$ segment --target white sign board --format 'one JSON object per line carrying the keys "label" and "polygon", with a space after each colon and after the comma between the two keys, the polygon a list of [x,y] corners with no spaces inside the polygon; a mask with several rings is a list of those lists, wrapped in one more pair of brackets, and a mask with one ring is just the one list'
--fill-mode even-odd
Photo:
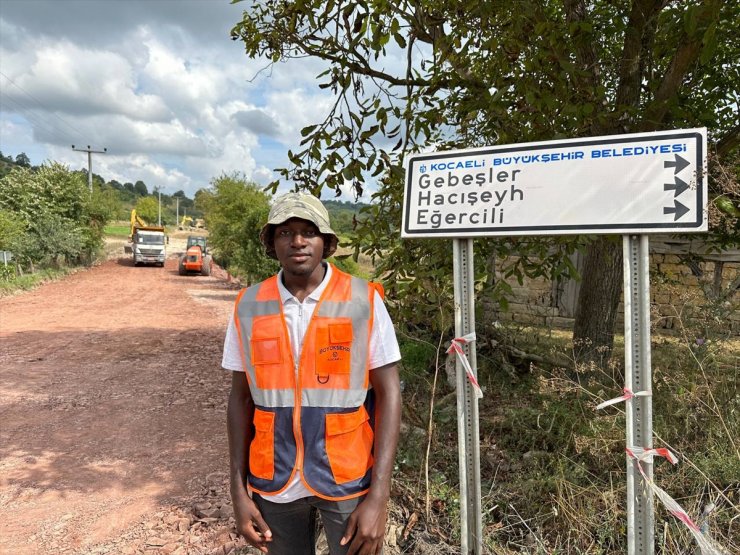
{"label": "white sign board", "polygon": [[413,155],[408,161],[404,199],[402,237],[415,238],[578,234],[699,232],[707,231],[706,128],[529,143]]}

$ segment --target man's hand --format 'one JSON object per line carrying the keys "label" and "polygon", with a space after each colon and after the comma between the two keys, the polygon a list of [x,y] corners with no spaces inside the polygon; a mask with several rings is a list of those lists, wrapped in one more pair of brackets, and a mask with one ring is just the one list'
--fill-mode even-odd
{"label": "man's hand", "polygon": [[379,555],[382,549],[385,533],[387,517],[387,499],[378,499],[369,495],[362,501],[349,517],[344,535],[340,541],[340,545],[345,545],[351,541],[347,555]]}
{"label": "man's hand", "polygon": [[340,544],[345,545],[351,541],[347,555],[380,555],[383,546],[387,517],[387,505],[390,494],[390,481],[398,439],[400,423],[400,389],[397,364],[393,363],[370,370],[370,379],[376,398],[374,453],[375,457],[370,489],[365,498],[350,516]]}
{"label": "man's hand", "polygon": [[253,500],[247,496],[245,491],[243,495],[238,495],[232,496],[237,531],[246,539],[248,543],[264,553],[268,553],[268,544],[272,539],[270,530]]}
{"label": "man's hand", "polygon": [[238,533],[244,536],[248,543],[264,553],[268,552],[268,542],[272,541],[271,532],[254,501],[250,498],[245,487],[245,478],[248,466],[248,446],[252,440],[254,406],[245,372],[232,372],[232,384],[227,411],[227,424],[229,443],[231,479],[230,490],[235,516],[236,526]]}

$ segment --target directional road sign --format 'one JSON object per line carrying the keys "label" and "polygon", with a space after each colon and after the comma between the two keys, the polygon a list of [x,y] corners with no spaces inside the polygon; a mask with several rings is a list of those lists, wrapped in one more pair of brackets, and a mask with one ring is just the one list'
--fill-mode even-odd
{"label": "directional road sign", "polygon": [[697,232],[707,231],[706,128],[702,128],[509,145],[414,155],[408,160],[403,211],[402,237],[462,237],[528,235]]}

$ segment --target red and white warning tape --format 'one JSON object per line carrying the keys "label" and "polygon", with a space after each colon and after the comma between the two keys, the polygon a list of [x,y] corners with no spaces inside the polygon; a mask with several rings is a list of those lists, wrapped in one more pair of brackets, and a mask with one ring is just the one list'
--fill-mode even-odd
{"label": "red and white warning tape", "polygon": [[[699,547],[701,555],[726,555],[725,551],[716,544],[708,534],[702,533],[700,529],[683,508],[666,492],[649,479],[642,466],[643,461],[652,463],[653,457],[657,456],[665,458],[675,465],[679,460],[669,449],[663,448],[653,449],[634,446],[626,447],[627,455],[637,461],[637,467],[646,484],[664,504],[668,511],[685,525],[693,536]],[[652,395],[650,391],[633,392],[625,386],[623,395],[603,402],[596,406],[596,410],[625,401],[629,401],[635,397]]]}
{"label": "red and white warning tape", "polygon": [[637,467],[645,482],[665,506],[672,515],[685,524],[696,541],[702,555],[727,555],[724,551],[716,544],[708,534],[702,533],[700,529],[683,508],[670,495],[648,478],[641,465],[641,461],[652,462],[653,456],[659,456],[667,459],[673,464],[677,464],[678,459],[671,451],[665,448],[649,449],[638,447],[627,447],[626,451],[629,456],[637,461]]}
{"label": "red and white warning tape", "polygon": [[463,345],[470,343],[476,340],[476,335],[474,331],[461,337],[456,338],[452,340],[450,346],[446,352],[450,354],[454,353],[459,359],[474,390],[476,397],[479,399],[483,397],[482,389],[481,389],[463,349]]}
{"label": "red and white warning tape", "polygon": [[634,393],[630,389],[625,387],[623,395],[603,402],[596,406],[596,409],[599,410],[604,408],[608,406],[616,404],[620,402],[629,400],[635,397],[646,396],[650,396],[652,392],[646,391],[641,391]]}
{"label": "red and white warning tape", "polygon": [[[665,458],[674,465],[678,463],[678,458],[668,448],[659,448],[655,449],[651,448],[633,447],[628,447],[626,450],[627,454],[632,458],[638,461],[645,461],[651,463],[654,456]],[[640,472],[643,472],[642,468],[640,467]]]}

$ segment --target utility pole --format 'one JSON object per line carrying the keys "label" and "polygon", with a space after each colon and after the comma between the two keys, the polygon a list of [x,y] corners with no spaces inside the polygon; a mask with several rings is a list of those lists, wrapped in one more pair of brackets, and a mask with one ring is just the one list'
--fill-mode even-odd
{"label": "utility pole", "polygon": [[176,226],[179,226],[180,219],[179,218],[179,196],[177,196],[176,199]]}
{"label": "utility pole", "polygon": [[88,156],[88,180],[89,190],[91,194],[93,189],[92,180],[92,153],[98,153],[103,154],[107,152],[107,148],[104,148],[102,151],[92,150],[89,144],[86,148],[76,148],[75,145],[72,145],[72,149],[76,151],[87,152]]}
{"label": "utility pole", "polygon": [[158,225],[161,226],[161,189],[158,189]]}

